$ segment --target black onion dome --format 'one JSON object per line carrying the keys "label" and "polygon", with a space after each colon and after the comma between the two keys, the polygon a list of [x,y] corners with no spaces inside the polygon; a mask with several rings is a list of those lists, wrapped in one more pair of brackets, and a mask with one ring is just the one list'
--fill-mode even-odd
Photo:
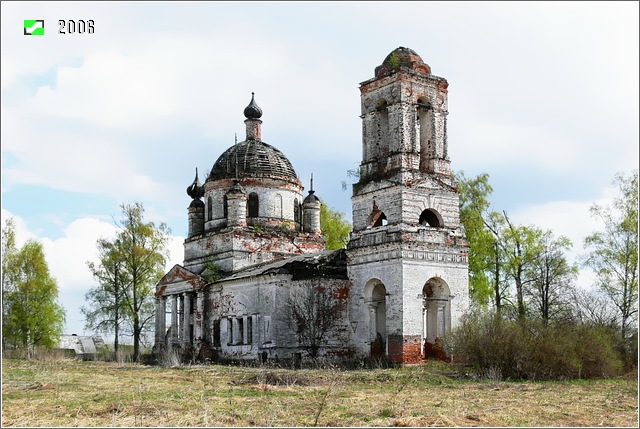
{"label": "black onion dome", "polygon": [[416,52],[411,49],[403,47],[399,47],[392,51],[385,59],[381,65],[375,68],[375,75],[377,78],[389,75],[393,71],[403,68],[409,69],[416,72],[420,72],[426,74],[431,74],[431,69]]}
{"label": "black onion dome", "polygon": [[217,160],[214,164],[208,179],[209,180],[253,178],[273,178],[287,180],[299,185],[299,179],[291,163],[283,153],[276,148],[259,140],[248,140],[234,145],[227,149]]}
{"label": "black onion dome", "polygon": [[252,98],[250,103],[244,110],[244,114],[247,119],[259,119],[262,115],[262,111],[260,107],[255,103],[254,94],[252,91]]}
{"label": "black onion dome", "polygon": [[194,199],[198,199],[204,196],[204,189],[199,180],[197,168],[196,169],[196,175],[194,180],[192,184],[187,187],[186,191],[188,195]]}
{"label": "black onion dome", "polygon": [[319,198],[315,195],[315,191],[311,190],[310,189],[309,193],[303,202],[305,204],[309,203],[313,203],[320,202]]}

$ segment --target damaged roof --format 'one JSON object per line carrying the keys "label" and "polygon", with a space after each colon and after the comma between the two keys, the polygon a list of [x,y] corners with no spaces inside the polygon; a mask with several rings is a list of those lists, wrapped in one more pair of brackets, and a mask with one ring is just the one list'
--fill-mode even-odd
{"label": "damaged roof", "polygon": [[347,274],[346,253],[345,249],[339,249],[337,250],[326,250],[321,252],[309,254],[304,254],[257,266],[250,267],[220,280],[221,284],[226,281],[273,274],[291,274],[294,280],[304,279],[318,277],[348,279]]}

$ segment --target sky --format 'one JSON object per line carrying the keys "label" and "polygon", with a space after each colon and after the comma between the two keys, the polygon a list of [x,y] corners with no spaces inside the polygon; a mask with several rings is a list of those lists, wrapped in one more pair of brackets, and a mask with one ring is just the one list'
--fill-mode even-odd
{"label": "sky", "polygon": [[[67,317],[64,333],[89,334],[80,311],[86,292],[95,285],[86,261],[97,261],[96,239],[113,237],[123,204],[142,202],[148,222],[166,223],[173,231],[167,268],[182,263],[190,197],[185,193],[198,168],[201,182],[221,153],[245,136],[244,111],[253,93],[263,111],[262,139],[288,156],[306,189],[313,173],[316,196],[351,220],[351,196],[349,170],[357,169],[362,153],[359,84],[373,77],[375,68],[398,46],[413,49],[449,86],[448,143],[452,169],[471,177],[487,172],[492,188],[492,209],[506,211],[514,222],[549,229],[574,241],[571,259],[583,253],[583,238],[601,227],[589,214],[591,204],[607,204],[617,193],[611,182],[618,171],[627,175],[638,168],[639,68],[639,2],[399,2],[27,2],[1,1],[1,182],[2,226],[10,216],[16,221],[18,245],[31,238],[42,242],[50,270],[57,282]],[[60,33],[59,21],[93,21],[94,33]],[[24,19],[44,20],[44,36],[24,36]],[[583,269],[577,283],[589,288],[592,277]]]}

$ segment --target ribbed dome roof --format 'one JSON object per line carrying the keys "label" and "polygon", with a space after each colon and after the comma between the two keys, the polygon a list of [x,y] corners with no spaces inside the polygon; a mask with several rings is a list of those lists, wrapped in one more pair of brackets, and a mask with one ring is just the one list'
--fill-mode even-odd
{"label": "ribbed dome roof", "polygon": [[246,178],[263,178],[265,177],[294,180],[295,183],[299,183],[298,177],[291,163],[283,153],[276,148],[259,140],[248,140],[232,146],[223,153],[214,164],[209,177],[210,180],[231,179],[238,177],[239,179]]}

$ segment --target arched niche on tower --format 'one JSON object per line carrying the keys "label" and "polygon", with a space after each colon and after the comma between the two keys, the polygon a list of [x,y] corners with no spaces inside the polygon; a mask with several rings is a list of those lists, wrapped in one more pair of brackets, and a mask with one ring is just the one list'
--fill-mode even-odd
{"label": "arched niche on tower", "polygon": [[389,150],[389,118],[388,103],[386,99],[380,98],[376,103],[375,141],[375,145],[372,149],[373,158],[378,160],[379,163],[384,163],[386,166],[386,160]]}
{"label": "arched niche on tower", "polygon": [[365,303],[367,305],[368,313],[369,339],[371,347],[371,357],[382,357],[387,355],[387,332],[386,321],[387,295],[387,290],[383,282],[376,278],[372,278],[365,285],[364,291]]}
{"label": "arched niche on tower", "polygon": [[441,338],[450,329],[451,323],[451,298],[449,285],[440,277],[431,277],[425,284],[422,291],[423,299],[423,334],[424,342],[432,345],[436,343],[436,340]]}
{"label": "arched niche on tower", "polygon": [[428,165],[428,160],[434,157],[435,152],[434,121],[433,108],[431,103],[428,98],[423,96],[418,98],[416,104],[416,117],[419,128],[420,166],[420,171],[427,172],[429,168]]}
{"label": "arched niche on tower", "polygon": [[419,218],[419,224],[425,226],[440,228],[445,227],[443,222],[442,217],[439,212],[434,209],[430,208],[422,211]]}

